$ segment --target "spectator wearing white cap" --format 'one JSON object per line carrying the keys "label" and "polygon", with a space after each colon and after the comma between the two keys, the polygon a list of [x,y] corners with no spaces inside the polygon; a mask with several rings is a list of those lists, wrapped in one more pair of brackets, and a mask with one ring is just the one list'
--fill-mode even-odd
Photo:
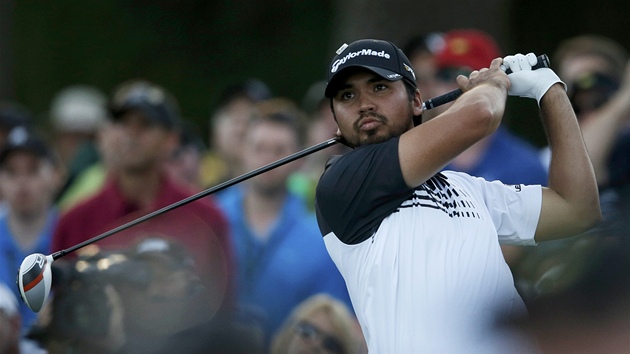
{"label": "spectator wearing white cap", "polygon": [[78,84],[66,87],[59,91],[51,101],[49,114],[54,134],[55,149],[59,155],[60,162],[66,171],[66,182],[61,191],[65,191],[79,173],[99,160],[99,153],[95,143],[96,135],[102,125],[106,121],[107,113],[106,107],[107,103],[107,96],[97,88],[89,85]]}

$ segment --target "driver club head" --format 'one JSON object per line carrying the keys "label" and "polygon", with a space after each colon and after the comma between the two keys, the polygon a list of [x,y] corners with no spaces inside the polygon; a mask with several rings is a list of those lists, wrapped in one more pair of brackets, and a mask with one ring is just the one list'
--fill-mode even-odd
{"label": "driver club head", "polygon": [[28,256],[24,259],[19,268],[16,282],[22,299],[32,311],[39,312],[45,303],[50,292],[52,280],[51,264],[53,261],[53,257],[37,253]]}

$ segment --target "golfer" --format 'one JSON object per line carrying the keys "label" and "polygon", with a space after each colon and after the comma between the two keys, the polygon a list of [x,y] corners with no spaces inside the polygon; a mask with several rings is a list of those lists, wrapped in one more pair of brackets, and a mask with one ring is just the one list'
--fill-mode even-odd
{"label": "golfer", "polygon": [[[524,315],[527,309],[515,288],[511,273],[501,254],[500,244],[534,245],[538,242],[575,235],[591,228],[601,220],[597,185],[589,158],[563,83],[550,68],[531,70],[537,59],[533,54],[496,58],[485,68],[457,78],[458,85],[464,92],[446,112],[414,127],[422,113],[422,100],[411,65],[401,50],[391,43],[378,40],[360,40],[340,48],[330,65],[326,90],[338,128],[337,135],[354,150],[330,160],[317,188],[316,205],[318,220],[329,253],[344,277],[370,353],[519,353],[536,351],[535,341],[500,325],[502,320]],[[536,98],[552,154],[547,188],[536,185],[508,185],[442,169],[456,156],[497,129],[502,120],[508,95]],[[504,72],[505,67],[513,70],[509,76]]]}

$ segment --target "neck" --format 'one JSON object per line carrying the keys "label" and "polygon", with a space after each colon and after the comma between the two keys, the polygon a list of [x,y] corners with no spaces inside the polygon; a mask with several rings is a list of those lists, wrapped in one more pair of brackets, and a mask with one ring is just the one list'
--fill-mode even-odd
{"label": "neck", "polygon": [[119,187],[128,200],[136,204],[141,208],[146,208],[152,205],[157,197],[162,179],[162,174],[154,170],[139,172],[126,172],[122,171],[118,173],[117,182]]}
{"label": "neck", "polygon": [[8,226],[17,244],[23,249],[31,249],[41,232],[44,228],[46,224],[48,216],[47,210],[42,211],[27,213],[19,213],[10,211],[8,215]]}
{"label": "neck", "polygon": [[244,200],[244,208],[246,219],[249,225],[258,239],[263,241],[267,241],[270,235],[270,229],[280,214],[286,198],[286,191],[274,193],[263,193],[257,190],[251,185],[246,187],[247,191]]}

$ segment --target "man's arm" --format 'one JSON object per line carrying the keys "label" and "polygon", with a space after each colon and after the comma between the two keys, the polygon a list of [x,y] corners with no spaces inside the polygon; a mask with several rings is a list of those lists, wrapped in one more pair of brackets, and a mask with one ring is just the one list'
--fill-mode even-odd
{"label": "man's arm", "polygon": [[594,171],[576,118],[562,83],[555,83],[544,95],[540,101],[541,114],[552,154],[549,171],[549,188],[544,188],[541,214],[535,236],[536,241],[542,241],[575,235],[588,230],[601,220],[601,214],[598,189]]}
{"label": "man's arm", "polygon": [[457,81],[460,87],[465,93],[455,101],[451,107],[439,116],[408,131],[401,136],[399,144],[399,156],[401,168],[405,182],[410,187],[418,186],[438,172],[458,155],[483,138],[494,132],[499,125],[503,116],[510,80],[500,67],[502,60],[498,57],[491,64],[489,69],[484,69],[471,73],[470,77],[458,76]]}

